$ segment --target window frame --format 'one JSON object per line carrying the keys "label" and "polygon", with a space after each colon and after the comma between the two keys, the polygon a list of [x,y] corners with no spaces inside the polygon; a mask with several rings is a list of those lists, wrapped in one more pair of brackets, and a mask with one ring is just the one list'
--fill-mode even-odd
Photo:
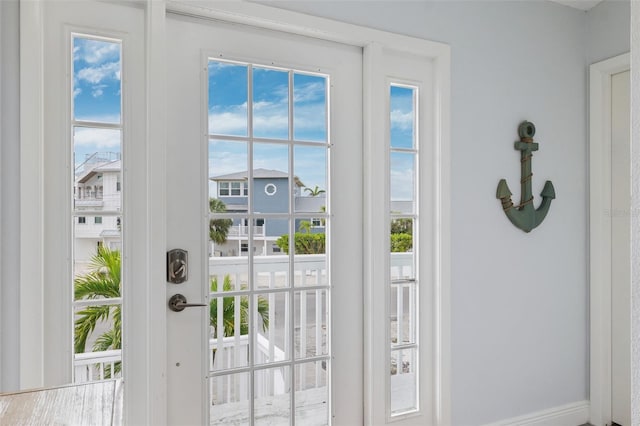
{"label": "window frame", "polygon": [[[449,281],[450,271],[449,244],[449,184],[448,107],[448,65],[413,50],[402,50],[379,44],[365,48],[365,63],[372,71],[365,87],[365,104],[371,106],[365,119],[369,126],[365,143],[365,205],[371,207],[365,210],[365,254],[365,283],[379,283],[367,287],[369,300],[365,317],[366,333],[367,369],[371,373],[365,386],[370,392],[364,414],[368,423],[391,423],[402,425],[421,423],[437,425],[450,424],[450,392]],[[419,410],[393,416],[390,409],[389,334],[387,324],[390,312],[388,287],[390,266],[390,184],[388,173],[379,173],[390,168],[389,140],[390,136],[390,84],[418,87],[423,95],[418,106],[418,126],[422,129],[420,170],[416,170],[416,183],[420,191],[419,204],[415,209],[422,214],[417,239],[414,228],[414,242],[423,242],[416,264],[423,282],[429,285],[427,291],[421,290],[418,310],[428,310],[422,313],[418,331],[423,349],[420,362],[421,368],[418,374]],[[385,342],[385,349],[380,348],[378,342]],[[384,242],[377,234],[384,235]]]}
{"label": "window frame", "polygon": [[[244,181],[237,181],[231,180],[229,181],[219,181],[217,184],[217,191],[218,197],[248,197],[248,182]],[[224,188],[227,193],[225,194],[221,193]],[[232,193],[236,189],[237,194]],[[238,186],[235,189],[234,186]]]}

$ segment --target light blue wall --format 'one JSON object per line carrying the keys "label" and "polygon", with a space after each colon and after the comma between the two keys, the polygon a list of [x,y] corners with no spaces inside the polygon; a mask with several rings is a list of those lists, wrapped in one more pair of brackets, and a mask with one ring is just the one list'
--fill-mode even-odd
{"label": "light blue wall", "polygon": [[587,14],[587,64],[591,64],[615,56],[625,53],[630,52],[630,2],[627,0],[607,0],[602,2],[592,9]]}

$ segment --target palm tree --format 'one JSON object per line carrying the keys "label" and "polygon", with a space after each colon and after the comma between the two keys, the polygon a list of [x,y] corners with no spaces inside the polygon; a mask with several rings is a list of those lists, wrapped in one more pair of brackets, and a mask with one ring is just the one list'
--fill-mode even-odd
{"label": "palm tree", "polygon": [[303,232],[307,234],[309,234],[311,231],[311,222],[307,220],[301,220],[298,226],[298,228],[299,232]]}
{"label": "palm tree", "polygon": [[315,185],[314,189],[306,187],[303,189],[308,192],[311,197],[315,197],[321,194],[326,192],[325,190],[321,189],[320,189],[318,185]]}
{"label": "palm tree", "polygon": [[[104,246],[99,246],[96,254],[91,259],[88,272],[75,278],[74,283],[74,300],[117,298],[121,297],[121,256],[119,250],[112,250]],[[111,328],[100,335],[93,344],[92,351],[103,351],[117,349],[121,349],[122,339],[121,314],[121,304],[114,305],[88,306],[76,313],[74,332],[74,353],[85,353],[88,337],[93,333],[98,322],[106,322],[111,321]],[[115,372],[120,371],[120,363],[115,364]]]}
{"label": "palm tree", "polygon": [[[240,298],[240,335],[247,335],[249,331],[249,305],[247,296],[229,296],[223,298],[222,308],[223,310],[223,337],[235,336],[235,304],[238,297]],[[269,306],[267,300],[259,296],[257,299],[257,312],[261,320],[262,330],[266,332],[269,326]],[[210,325],[216,334],[218,330],[218,297],[213,297],[210,302]],[[229,291],[233,290],[230,277],[229,275],[225,275],[223,282],[223,291]],[[216,276],[211,279],[211,284],[210,288],[211,292],[218,292],[218,281]]]}
{"label": "palm tree", "polygon": [[[209,236],[212,241],[217,244],[222,244],[226,242],[229,231],[233,223],[232,219],[210,219],[209,228]],[[210,212],[226,212],[226,206],[224,202],[216,198],[210,198],[209,202]]]}
{"label": "palm tree", "polygon": [[294,183],[296,187],[305,187],[304,183],[302,182],[298,176],[294,176]]}

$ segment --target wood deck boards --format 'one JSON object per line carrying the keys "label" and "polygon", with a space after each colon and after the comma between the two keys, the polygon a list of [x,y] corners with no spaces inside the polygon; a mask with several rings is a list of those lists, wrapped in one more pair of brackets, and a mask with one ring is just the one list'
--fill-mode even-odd
{"label": "wood deck boards", "polygon": [[41,389],[14,393],[0,394],[0,423],[4,425],[50,425],[54,424],[75,425],[108,425],[121,424],[122,387],[120,379],[107,381],[74,385],[48,389]]}

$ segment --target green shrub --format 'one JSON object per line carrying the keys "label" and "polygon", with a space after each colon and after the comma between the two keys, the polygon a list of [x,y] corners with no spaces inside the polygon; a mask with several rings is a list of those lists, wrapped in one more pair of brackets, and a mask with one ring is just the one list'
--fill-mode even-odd
{"label": "green shrub", "polygon": [[396,233],[390,235],[391,239],[390,244],[391,252],[407,252],[412,250],[412,235],[404,233]]}
{"label": "green shrub", "polygon": [[[325,254],[325,233],[304,233],[298,232],[294,234],[295,242],[295,254]],[[289,235],[286,234],[279,237],[276,243],[281,250],[288,254],[289,252]]]}

